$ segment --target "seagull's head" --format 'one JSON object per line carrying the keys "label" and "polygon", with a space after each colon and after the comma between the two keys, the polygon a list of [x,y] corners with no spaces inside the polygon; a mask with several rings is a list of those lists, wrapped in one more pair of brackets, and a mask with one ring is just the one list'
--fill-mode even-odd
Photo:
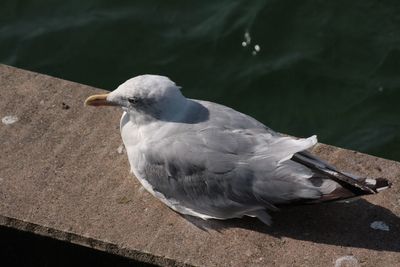
{"label": "seagull's head", "polygon": [[107,94],[93,95],[87,98],[84,105],[91,106],[121,106],[125,111],[134,116],[149,116],[158,119],[175,114],[186,104],[186,98],[180,93],[180,87],[176,86],[175,83],[165,76],[153,75],[142,75],[130,79],[123,83],[115,90]]}

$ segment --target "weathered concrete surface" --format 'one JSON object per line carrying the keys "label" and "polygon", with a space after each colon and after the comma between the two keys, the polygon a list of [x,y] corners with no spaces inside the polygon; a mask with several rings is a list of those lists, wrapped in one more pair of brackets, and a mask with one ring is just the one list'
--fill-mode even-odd
{"label": "weathered concrete surface", "polygon": [[[325,159],[350,172],[373,177],[380,176],[389,178],[395,184],[391,189],[349,204],[331,204],[295,207],[274,214],[274,225],[268,228],[255,219],[204,222],[200,220],[184,218],[169,209],[142,189],[139,184],[129,173],[126,155],[117,151],[121,143],[118,126],[121,112],[118,108],[83,108],[83,101],[88,96],[102,91],[90,87],[2,65],[0,69],[0,118],[11,115],[18,116],[18,121],[12,124],[0,123],[0,224],[92,247],[144,261],[148,261],[163,265],[184,264],[207,266],[334,266],[338,258],[352,254],[360,266],[399,266],[400,260],[400,178],[400,163],[320,144],[313,150]],[[390,231],[381,231],[370,228],[372,221],[383,221],[390,227]]]}

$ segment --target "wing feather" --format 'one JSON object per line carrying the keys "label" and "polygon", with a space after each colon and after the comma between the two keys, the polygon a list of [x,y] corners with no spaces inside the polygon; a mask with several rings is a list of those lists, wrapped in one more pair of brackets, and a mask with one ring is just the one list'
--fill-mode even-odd
{"label": "wing feather", "polygon": [[313,175],[306,167],[289,160],[292,155],[313,145],[316,141],[315,137],[297,140],[293,138],[276,136],[265,131],[261,134],[258,128],[254,133],[251,129],[235,130],[223,128],[210,127],[193,132],[184,131],[179,134],[148,144],[143,152],[146,158],[146,164],[142,172],[154,186],[154,190],[161,192],[168,198],[172,198],[183,206],[214,217],[239,217],[261,209],[274,209],[275,204],[290,202],[291,200],[301,198],[313,199],[319,197],[320,193],[307,179]]}

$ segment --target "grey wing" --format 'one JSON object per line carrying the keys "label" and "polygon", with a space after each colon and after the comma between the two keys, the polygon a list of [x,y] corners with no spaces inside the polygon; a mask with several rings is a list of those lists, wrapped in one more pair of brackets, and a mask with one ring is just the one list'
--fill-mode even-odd
{"label": "grey wing", "polygon": [[276,137],[267,132],[260,134],[259,130],[254,132],[250,129],[244,130],[234,130],[215,128],[209,128],[196,132],[188,132],[149,144],[144,152],[146,159],[146,164],[141,171],[147,178],[149,183],[153,185],[153,190],[160,192],[168,199],[172,199],[187,208],[208,216],[218,218],[230,218],[251,215],[264,218],[267,223],[267,215],[261,211],[274,208],[274,204],[286,203],[296,199],[314,199],[320,197],[321,192],[307,180],[313,175],[310,170],[300,164],[289,160],[295,152],[304,150],[316,143],[315,137],[297,140],[289,137]]}
{"label": "grey wing", "polygon": [[[255,119],[243,113],[237,111],[233,109],[216,103],[206,101],[196,100],[192,100],[205,108],[209,113],[209,120],[206,121],[207,127],[214,126],[219,127],[223,126],[230,129],[251,129],[251,133],[254,134],[261,133],[259,134],[268,133],[274,136],[282,136],[282,135],[274,131]],[[192,113],[187,115],[192,116]],[[196,109],[194,112],[198,112]]]}

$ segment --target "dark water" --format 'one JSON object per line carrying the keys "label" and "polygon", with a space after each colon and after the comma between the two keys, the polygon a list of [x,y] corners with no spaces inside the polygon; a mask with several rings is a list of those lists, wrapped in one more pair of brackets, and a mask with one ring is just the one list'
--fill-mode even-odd
{"label": "dark water", "polygon": [[[319,141],[400,161],[400,4],[399,0],[307,1],[286,0],[266,1],[102,1],[97,0],[65,1],[32,1],[2,0],[0,4],[0,62],[111,90],[128,78],[142,73],[153,73],[167,75],[182,86],[185,96],[219,102],[251,115],[278,131],[298,136],[319,135]],[[248,30],[252,42],[243,48],[244,35]],[[256,44],[261,48],[256,55],[251,54]]]}
{"label": "dark water", "polygon": [[127,267],[131,266],[140,267],[154,267],[155,265],[139,262],[123,257],[74,244],[27,232],[20,231],[15,229],[0,226],[0,257],[2,266],[8,267],[19,266],[30,267],[47,266],[68,267],[85,266],[106,267],[110,266]]}

